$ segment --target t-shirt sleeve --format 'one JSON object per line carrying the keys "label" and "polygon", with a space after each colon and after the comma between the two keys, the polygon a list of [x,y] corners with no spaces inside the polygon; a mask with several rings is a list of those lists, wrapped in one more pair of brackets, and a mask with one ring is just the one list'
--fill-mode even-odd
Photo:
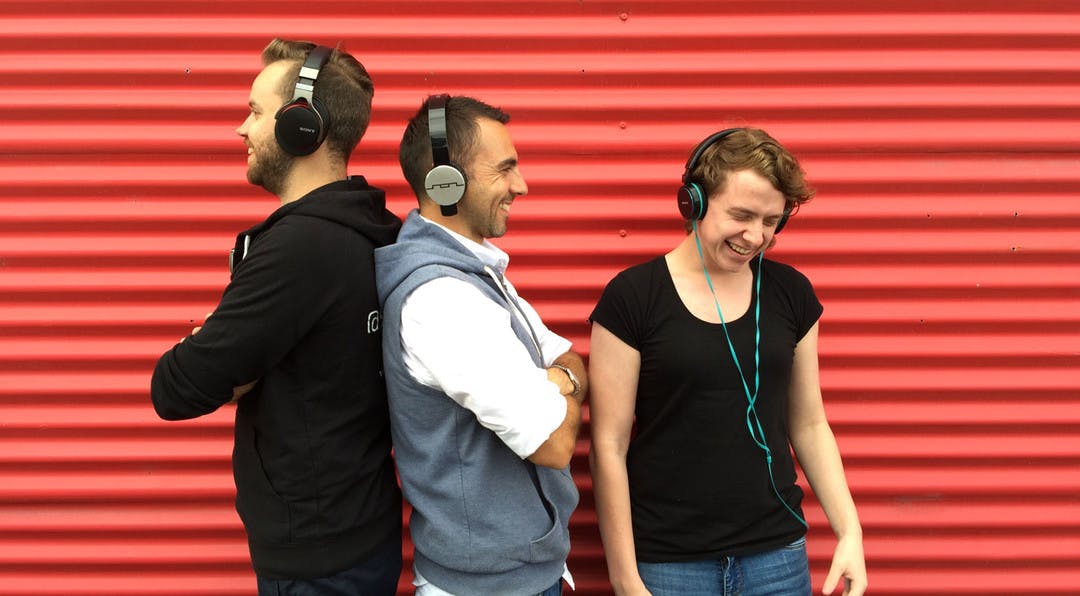
{"label": "t-shirt sleeve", "polygon": [[792,303],[792,308],[795,315],[796,335],[796,340],[800,341],[819,320],[823,312],[823,306],[816,295],[813,285],[806,276],[794,268],[786,267],[787,279],[786,287],[790,288],[790,296]]}
{"label": "t-shirt sleeve", "polygon": [[640,351],[642,338],[641,325],[644,315],[640,276],[634,274],[638,272],[632,269],[621,272],[607,284],[598,302],[589,318],[590,322],[601,325],[629,346]]}

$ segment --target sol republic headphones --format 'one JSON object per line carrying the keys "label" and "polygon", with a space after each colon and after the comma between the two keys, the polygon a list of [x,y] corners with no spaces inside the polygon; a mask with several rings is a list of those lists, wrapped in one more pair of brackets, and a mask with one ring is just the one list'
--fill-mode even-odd
{"label": "sol republic headphones", "polygon": [[428,121],[429,135],[432,149],[433,167],[425,176],[425,188],[427,195],[439,206],[443,216],[452,216],[457,214],[457,204],[465,194],[467,181],[464,170],[450,160],[447,132],[446,107],[450,97],[444,94],[430,97],[428,101]]}
{"label": "sol republic headphones", "polygon": [[[698,166],[698,161],[707,149],[733,133],[744,130],[743,128],[730,128],[714,133],[702,141],[692,152],[686,164],[682,180],[682,184],[677,193],[678,210],[684,219],[700,221],[705,217],[708,205],[708,198],[699,182],[692,179],[692,171]],[[776,234],[780,232],[787,222],[792,212],[789,206],[783,213],[777,224],[773,233]]]}
{"label": "sol republic headphones", "polygon": [[313,97],[315,83],[320,71],[329,59],[332,49],[325,46],[316,46],[308,55],[299,72],[292,100],[281,107],[276,114],[275,136],[280,147],[287,153],[294,156],[304,156],[315,152],[325,139],[329,122],[328,114]]}

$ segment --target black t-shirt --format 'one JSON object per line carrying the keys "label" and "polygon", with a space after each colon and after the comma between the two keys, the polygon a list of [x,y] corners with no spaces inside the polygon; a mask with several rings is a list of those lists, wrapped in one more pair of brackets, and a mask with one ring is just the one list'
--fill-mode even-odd
{"label": "black t-shirt", "polygon": [[[636,425],[627,458],[634,537],[638,560],[646,562],[688,561],[756,553],[786,545],[804,534],[805,527],[781,504],[771,485],[765,452],[753,442],[747,423],[748,400],[721,325],[702,321],[688,311],[678,295],[663,256],[621,272],[608,285],[590,318],[640,353],[641,363],[635,407]],[[808,279],[790,266],[765,259],[762,266],[760,326],[760,389],[754,406],[773,456],[772,471],[778,492],[799,516],[803,493],[797,485],[787,434],[787,397],[795,346],[819,318],[823,310]],[[745,314],[726,323],[750,391],[754,391],[755,298]],[[753,267],[755,283],[758,275],[756,261]]]}

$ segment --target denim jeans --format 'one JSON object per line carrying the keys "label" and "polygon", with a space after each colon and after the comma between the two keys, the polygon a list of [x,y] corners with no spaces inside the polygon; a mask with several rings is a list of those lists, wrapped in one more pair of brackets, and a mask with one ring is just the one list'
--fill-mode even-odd
{"label": "denim jeans", "polygon": [[717,560],[664,563],[637,563],[639,574],[648,589],[655,596],[809,596],[812,592],[804,537],[791,544],[772,551],[740,557],[723,557]]}
{"label": "denim jeans", "polygon": [[369,556],[368,559],[356,566],[329,577],[307,580],[275,580],[256,576],[258,596],[392,596],[396,593],[398,581],[402,568],[402,556],[400,539],[388,541]]}
{"label": "denim jeans", "polygon": [[537,596],[562,596],[562,583],[563,581],[561,577],[555,584]]}

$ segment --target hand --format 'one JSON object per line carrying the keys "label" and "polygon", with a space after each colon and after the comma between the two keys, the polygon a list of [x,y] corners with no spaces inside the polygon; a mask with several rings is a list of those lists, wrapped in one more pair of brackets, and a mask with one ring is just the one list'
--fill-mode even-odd
{"label": "hand", "polygon": [[822,592],[827,595],[832,593],[842,577],[844,582],[843,596],[862,596],[866,591],[868,583],[861,535],[854,537],[844,537],[839,540],[835,550],[830,569],[824,583]]}
{"label": "hand", "polygon": [[[202,326],[195,326],[192,330],[190,334],[190,335],[194,335],[198,333],[202,328]],[[210,316],[214,313],[207,313],[204,318],[204,325],[206,320],[210,318]]]}
{"label": "hand", "polygon": [[547,375],[547,379],[558,387],[561,394],[568,397],[572,397],[580,403],[581,400],[574,395],[575,385],[571,382],[567,373],[560,368],[552,367],[546,369]]}
{"label": "hand", "polygon": [[258,381],[256,380],[241,386],[235,387],[233,391],[233,397],[232,402],[236,402],[240,398],[251,390]]}

